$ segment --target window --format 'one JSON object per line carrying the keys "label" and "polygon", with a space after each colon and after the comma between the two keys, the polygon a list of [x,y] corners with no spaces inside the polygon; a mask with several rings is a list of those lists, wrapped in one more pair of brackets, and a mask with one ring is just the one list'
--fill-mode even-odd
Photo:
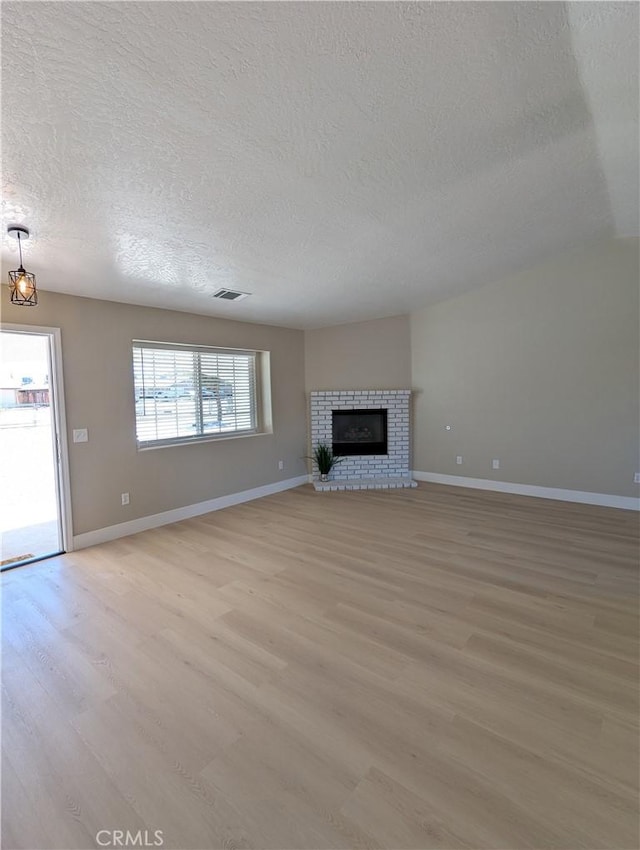
{"label": "window", "polygon": [[139,447],[161,446],[197,440],[250,434],[258,431],[258,407],[256,395],[256,352],[159,343],[133,340],[133,370],[134,376],[137,440]]}

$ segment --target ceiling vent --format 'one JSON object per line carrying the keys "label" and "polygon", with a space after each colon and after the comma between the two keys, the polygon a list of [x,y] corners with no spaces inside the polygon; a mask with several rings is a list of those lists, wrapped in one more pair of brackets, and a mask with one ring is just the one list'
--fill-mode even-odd
{"label": "ceiling vent", "polygon": [[215,292],[213,296],[214,298],[226,300],[231,301],[236,301],[241,300],[249,296],[251,293],[242,292],[223,288]]}

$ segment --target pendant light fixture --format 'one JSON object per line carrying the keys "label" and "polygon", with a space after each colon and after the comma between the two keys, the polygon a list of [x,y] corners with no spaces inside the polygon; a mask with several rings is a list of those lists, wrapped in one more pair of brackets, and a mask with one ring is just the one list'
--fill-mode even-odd
{"label": "pendant light fixture", "polygon": [[13,271],[9,271],[9,282],[11,289],[11,303],[24,306],[34,306],[38,304],[38,299],[35,274],[29,273],[23,267],[21,242],[29,238],[29,230],[23,226],[13,225],[8,228],[8,235],[18,240],[20,259],[20,265],[18,269]]}

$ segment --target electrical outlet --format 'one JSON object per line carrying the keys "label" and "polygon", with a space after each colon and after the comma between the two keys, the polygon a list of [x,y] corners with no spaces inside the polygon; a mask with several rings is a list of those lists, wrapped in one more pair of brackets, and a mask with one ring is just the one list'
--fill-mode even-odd
{"label": "electrical outlet", "polygon": [[129,493],[122,493],[121,496],[121,502],[122,506],[124,506],[129,505],[130,501],[130,498]]}
{"label": "electrical outlet", "polygon": [[459,456],[456,456],[456,464],[461,465],[463,462],[463,458],[461,455],[457,455]]}
{"label": "electrical outlet", "polygon": [[279,460],[278,464],[278,468],[279,470],[283,470],[284,468],[284,462],[283,460]]}
{"label": "electrical outlet", "polygon": [[73,442],[76,443],[88,442],[88,428],[83,428],[79,429],[73,429]]}
{"label": "electrical outlet", "polygon": [[492,462],[492,469],[496,470],[500,468],[500,463],[499,459],[493,459]]}
{"label": "electrical outlet", "polygon": [[634,483],[639,484],[640,484],[640,472],[636,472],[634,475]]}

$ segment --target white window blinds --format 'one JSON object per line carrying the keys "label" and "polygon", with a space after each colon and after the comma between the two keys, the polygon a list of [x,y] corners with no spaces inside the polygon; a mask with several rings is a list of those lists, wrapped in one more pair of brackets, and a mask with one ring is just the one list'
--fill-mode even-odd
{"label": "white window blinds", "polygon": [[136,405],[136,433],[139,446],[171,444],[206,437],[244,434],[257,430],[256,371],[256,352],[133,341],[133,367]]}

